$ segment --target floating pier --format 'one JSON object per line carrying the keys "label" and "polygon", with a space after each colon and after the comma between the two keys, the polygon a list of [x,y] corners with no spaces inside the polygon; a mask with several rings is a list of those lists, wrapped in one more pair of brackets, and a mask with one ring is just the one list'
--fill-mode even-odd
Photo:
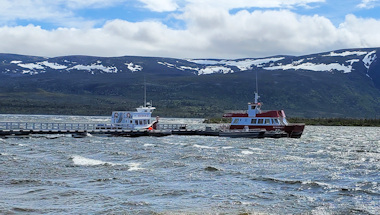
{"label": "floating pier", "polygon": [[95,135],[126,136],[127,137],[152,136],[160,136],[171,135],[171,130],[138,130],[130,129],[127,127],[125,128],[117,124],[110,124],[80,123],[52,123],[30,122],[0,122],[0,136],[21,136],[37,134],[70,134],[74,137],[83,137],[88,134]]}
{"label": "floating pier", "polygon": [[[6,138],[11,137],[26,137],[32,135],[50,135],[67,134],[77,138],[85,137],[89,134],[94,135],[129,137],[154,136],[158,137],[172,135],[188,135],[211,136],[225,136],[224,132],[220,130],[207,127],[204,130],[200,129],[186,129],[186,124],[158,124],[157,129],[151,130],[147,129],[141,130],[137,130],[124,127],[120,124],[110,124],[88,123],[57,123],[49,122],[51,123],[35,122],[0,122],[0,137]],[[283,137],[287,137],[286,133],[274,133],[262,131],[261,135],[257,136],[257,138],[270,137],[276,138]],[[231,133],[231,138],[240,132],[243,136],[245,131],[233,130]]]}

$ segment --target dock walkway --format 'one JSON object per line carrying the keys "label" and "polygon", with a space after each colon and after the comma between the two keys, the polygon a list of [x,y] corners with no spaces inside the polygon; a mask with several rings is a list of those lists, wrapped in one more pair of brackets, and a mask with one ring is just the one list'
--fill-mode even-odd
{"label": "dock walkway", "polygon": [[[74,137],[84,137],[89,134],[94,135],[119,136],[124,137],[156,136],[181,135],[217,136],[222,136],[220,130],[216,129],[214,130],[207,126],[205,130],[199,129],[195,130],[187,129],[185,124],[158,124],[156,130],[150,130],[146,129],[142,130],[137,130],[127,126],[124,124],[110,124],[88,123],[59,123],[51,122],[47,123],[41,122],[0,122],[0,137],[6,138],[11,137],[22,137],[32,135],[49,135],[66,134],[71,135]],[[266,132],[261,137],[270,137],[274,138],[287,137],[286,133]],[[239,131],[234,129],[234,134]]]}
{"label": "dock walkway", "polygon": [[131,127],[126,126],[121,124],[110,124],[88,123],[56,123],[48,122],[50,123],[40,122],[0,122],[0,136],[20,136],[36,134],[70,134],[74,135],[78,137],[81,135],[83,136],[87,134],[96,135],[102,135],[124,136],[128,137],[149,136],[163,136],[170,135],[172,130],[182,128],[187,125],[180,124],[164,125],[160,126],[163,128],[156,130],[136,130]]}

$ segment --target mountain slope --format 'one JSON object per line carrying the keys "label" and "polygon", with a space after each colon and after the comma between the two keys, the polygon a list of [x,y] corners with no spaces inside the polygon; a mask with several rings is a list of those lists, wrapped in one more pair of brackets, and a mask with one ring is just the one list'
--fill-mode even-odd
{"label": "mountain slope", "polygon": [[256,88],[256,73],[258,77],[260,99],[264,104],[263,109],[284,109],[289,116],[306,117],[357,117],[376,118],[380,117],[380,64],[377,55],[380,49],[359,49],[341,50],[304,56],[277,56],[265,58],[252,58],[231,60],[209,59],[182,59],[128,56],[111,58],[84,56],[67,56],[51,58],[5,54],[0,54],[0,113],[78,114],[93,115],[109,115],[112,110],[132,110],[137,106],[142,104],[144,79],[146,79],[148,99],[152,99],[157,109],[155,113],[163,116],[196,117],[219,116],[226,110],[246,108],[246,103],[253,100],[253,93]]}

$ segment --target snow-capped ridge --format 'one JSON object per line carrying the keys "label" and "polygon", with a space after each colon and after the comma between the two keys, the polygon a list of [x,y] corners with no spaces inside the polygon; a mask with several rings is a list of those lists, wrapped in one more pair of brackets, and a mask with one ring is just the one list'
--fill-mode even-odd
{"label": "snow-capped ridge", "polygon": [[95,75],[100,73],[139,72],[146,70],[159,70],[166,73],[167,69],[174,72],[197,75],[226,74],[249,71],[276,71],[293,70],[302,71],[350,73],[359,68],[367,68],[367,75],[371,66],[377,59],[376,49],[353,49],[349,50],[340,50],[323,53],[300,56],[276,56],[261,58],[227,59],[181,59],[165,58],[135,57],[131,56],[112,58],[105,58],[86,56],[70,56],[54,58],[47,58],[24,56],[18,57],[8,56],[0,64],[2,68],[1,74],[21,74],[36,75],[52,71],[65,72],[72,72],[80,71]]}

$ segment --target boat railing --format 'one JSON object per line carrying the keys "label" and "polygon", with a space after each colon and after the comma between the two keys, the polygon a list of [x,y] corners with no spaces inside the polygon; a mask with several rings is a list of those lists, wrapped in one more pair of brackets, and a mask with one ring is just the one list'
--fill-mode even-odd
{"label": "boat railing", "polygon": [[255,128],[257,129],[222,129],[219,131],[223,132],[236,133],[256,132],[265,131],[266,131],[265,129]]}
{"label": "boat railing", "polygon": [[234,113],[243,114],[247,113],[247,110],[225,110],[224,112],[225,114],[230,113]]}
{"label": "boat railing", "polygon": [[175,130],[186,129],[187,125],[188,124],[157,124],[157,125],[156,129],[161,130]]}

